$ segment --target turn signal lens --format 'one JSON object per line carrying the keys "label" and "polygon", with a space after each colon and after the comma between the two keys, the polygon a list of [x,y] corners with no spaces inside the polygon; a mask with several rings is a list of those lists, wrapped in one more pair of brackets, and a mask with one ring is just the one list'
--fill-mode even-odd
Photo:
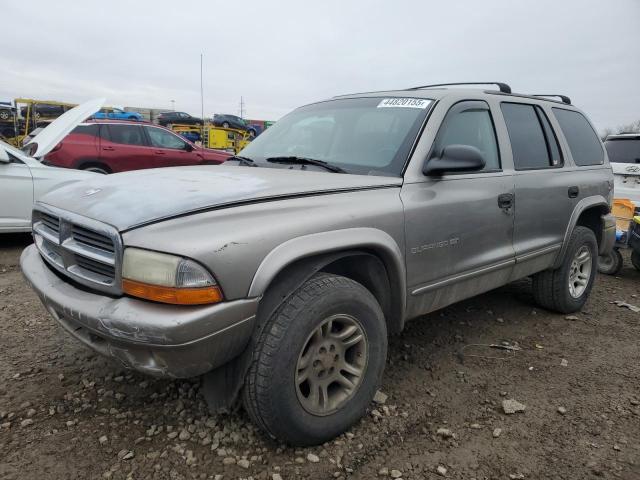
{"label": "turn signal lens", "polygon": [[124,250],[122,273],[122,284],[123,292],[129,295],[154,301],[182,305],[194,305],[216,303],[223,300],[223,294],[215,279],[204,267],[194,261],[178,256],[130,247]]}
{"label": "turn signal lens", "polygon": [[223,298],[222,292],[218,286],[213,286],[201,288],[183,288],[167,287],[147,284],[123,278],[122,283],[123,292],[129,295],[148,300],[179,305],[198,305],[222,302]]}

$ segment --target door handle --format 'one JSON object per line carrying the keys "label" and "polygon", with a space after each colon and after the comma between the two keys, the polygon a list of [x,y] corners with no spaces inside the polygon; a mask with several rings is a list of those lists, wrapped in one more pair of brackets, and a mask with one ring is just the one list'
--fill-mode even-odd
{"label": "door handle", "polygon": [[505,194],[500,194],[498,197],[498,204],[499,208],[506,210],[507,210],[513,206],[513,201],[514,197],[513,194],[507,193]]}
{"label": "door handle", "polygon": [[104,150],[107,151],[113,151],[115,150],[114,147],[106,146],[101,148]]}
{"label": "door handle", "polygon": [[167,153],[165,152],[160,150],[156,150],[154,153],[162,155],[164,155]]}
{"label": "door handle", "polygon": [[574,198],[578,197],[579,193],[579,187],[577,186],[572,186],[568,188],[568,197],[570,198]]}

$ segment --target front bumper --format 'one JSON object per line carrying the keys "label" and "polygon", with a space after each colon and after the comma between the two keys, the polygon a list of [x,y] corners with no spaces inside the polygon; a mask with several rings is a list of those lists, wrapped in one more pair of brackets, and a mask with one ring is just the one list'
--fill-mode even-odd
{"label": "front bumper", "polygon": [[23,274],[50,313],[66,331],[95,351],[117,359],[125,366],[150,375],[177,378],[185,378],[200,375],[225,363],[241,353],[248,343],[253,330],[258,302],[257,298],[225,302],[213,305],[187,307],[154,303],[127,297],[115,298],[90,292],[79,288],[63,280],[45,264],[35,246],[31,245],[23,251],[20,262]]}

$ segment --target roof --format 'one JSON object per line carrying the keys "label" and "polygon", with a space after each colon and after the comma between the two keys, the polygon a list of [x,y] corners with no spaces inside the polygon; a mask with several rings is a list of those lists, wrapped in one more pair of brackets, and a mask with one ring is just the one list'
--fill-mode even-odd
{"label": "roof", "polygon": [[[441,84],[430,86],[413,87],[405,89],[362,92],[335,96],[334,99],[343,98],[355,98],[375,95],[376,96],[403,97],[410,96],[414,98],[425,98],[438,100],[453,94],[458,95],[470,95],[487,94],[530,99],[542,102],[546,102],[571,106],[571,101],[568,96],[557,94],[534,95],[515,93],[511,92],[511,88],[506,84],[499,82],[489,82],[485,83],[477,82],[467,83]],[[475,85],[497,85],[496,89],[477,88],[459,88],[463,85]]]}

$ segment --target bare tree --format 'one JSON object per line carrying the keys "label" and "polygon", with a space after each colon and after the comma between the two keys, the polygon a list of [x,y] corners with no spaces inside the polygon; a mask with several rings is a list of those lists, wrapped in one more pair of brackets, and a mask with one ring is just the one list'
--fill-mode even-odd
{"label": "bare tree", "polygon": [[601,137],[603,141],[607,136],[612,134],[629,133],[640,133],[640,119],[625,125],[621,125],[615,128],[609,128],[604,129],[601,133]]}

